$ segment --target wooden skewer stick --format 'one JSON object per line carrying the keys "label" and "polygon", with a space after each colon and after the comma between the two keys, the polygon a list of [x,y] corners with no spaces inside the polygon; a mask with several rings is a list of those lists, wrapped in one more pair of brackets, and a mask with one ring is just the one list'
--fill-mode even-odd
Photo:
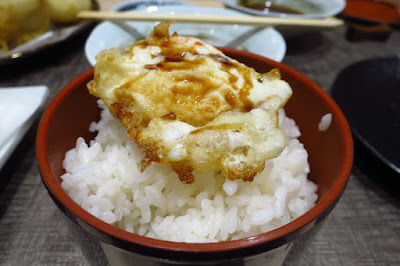
{"label": "wooden skewer stick", "polygon": [[296,18],[267,17],[243,15],[244,16],[226,15],[212,15],[180,14],[158,14],[148,13],[126,12],[94,11],[80,11],[77,16],[79,19],[92,20],[109,20],[114,21],[118,20],[131,21],[172,21],[186,23],[197,23],[220,24],[232,24],[243,25],[283,27],[317,28],[322,29],[333,29],[343,25],[343,21],[335,17],[331,17],[320,19]]}

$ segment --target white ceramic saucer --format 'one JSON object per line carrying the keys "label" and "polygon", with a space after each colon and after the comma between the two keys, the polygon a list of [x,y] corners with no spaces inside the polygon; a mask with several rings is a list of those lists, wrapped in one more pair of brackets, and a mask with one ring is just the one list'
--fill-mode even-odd
{"label": "white ceramic saucer", "polygon": [[[280,33],[272,28],[256,28],[251,26],[233,25],[192,24],[176,23],[171,26],[170,31],[175,32],[183,36],[191,36],[199,38],[215,46],[228,46],[234,48],[251,52],[278,61],[282,61],[286,52],[286,42]],[[128,44],[138,41],[141,37],[136,37],[129,33],[121,27],[110,22],[103,22],[94,28],[86,42],[85,51],[88,60],[93,66],[95,63],[95,56],[102,50],[114,47],[121,48]],[[132,12],[195,14],[242,15],[242,13],[232,10],[227,9],[194,7],[192,5],[175,2],[162,1],[162,5],[156,3],[160,1],[131,1],[117,6],[112,10],[120,10]],[[135,29],[141,36],[147,36],[158,22],[125,22],[125,25]]]}

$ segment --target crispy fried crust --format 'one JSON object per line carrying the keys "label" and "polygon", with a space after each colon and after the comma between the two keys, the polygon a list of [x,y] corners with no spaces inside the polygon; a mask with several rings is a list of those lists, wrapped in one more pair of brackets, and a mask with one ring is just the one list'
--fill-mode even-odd
{"label": "crispy fried crust", "polygon": [[114,116],[121,120],[132,140],[136,142],[145,155],[142,161],[142,172],[152,163],[169,164],[177,173],[183,183],[193,183],[193,170],[206,173],[215,170],[221,170],[230,180],[239,179],[251,182],[256,174],[264,169],[265,161],[280,155],[286,144],[286,137],[279,127],[277,113],[290,97],[292,93],[289,85],[280,79],[279,70],[274,70],[265,74],[260,74],[224,54],[213,47],[195,38],[183,37],[174,34],[170,36],[168,31],[169,23],[162,23],[157,26],[149,37],[135,44],[126,47],[122,54],[116,49],[101,52],[97,57],[94,79],[88,84],[89,92],[103,100]]}

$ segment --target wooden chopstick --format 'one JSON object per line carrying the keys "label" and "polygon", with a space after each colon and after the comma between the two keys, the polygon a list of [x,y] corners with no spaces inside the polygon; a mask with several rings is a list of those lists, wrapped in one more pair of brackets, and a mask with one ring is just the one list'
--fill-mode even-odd
{"label": "wooden chopstick", "polygon": [[79,19],[92,20],[110,20],[114,21],[118,20],[131,21],[171,21],[187,23],[198,23],[221,24],[232,24],[245,25],[262,26],[285,27],[315,28],[324,29],[333,29],[343,25],[343,21],[335,17],[331,17],[320,19],[296,18],[266,17],[245,15],[241,16],[225,15],[206,15],[184,14],[158,14],[148,13],[126,12],[96,11],[80,11],[77,16]]}

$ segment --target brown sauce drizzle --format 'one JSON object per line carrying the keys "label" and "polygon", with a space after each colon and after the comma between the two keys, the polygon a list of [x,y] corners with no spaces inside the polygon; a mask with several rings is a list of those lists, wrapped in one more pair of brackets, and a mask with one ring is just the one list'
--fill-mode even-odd
{"label": "brown sauce drizzle", "polygon": [[251,78],[251,73],[249,69],[243,68],[242,69],[242,74],[244,78],[245,81],[242,88],[241,88],[239,92],[239,96],[243,104],[242,111],[246,111],[247,112],[251,111],[254,107],[253,103],[249,99],[248,97],[250,93],[250,91],[253,87],[253,84]]}
{"label": "brown sauce drizzle", "polygon": [[228,90],[225,94],[225,96],[224,97],[228,104],[233,108],[237,107],[237,97],[235,93],[230,90]]}
{"label": "brown sauce drizzle", "polygon": [[227,58],[220,55],[215,54],[211,54],[211,57],[215,58],[218,61],[228,66],[234,66],[233,62],[231,61]]}
{"label": "brown sauce drizzle", "polygon": [[184,82],[189,85],[188,86],[176,87],[171,91],[176,95],[196,96],[195,95],[201,96],[205,96],[206,95],[211,91],[215,90],[219,88],[219,86],[215,84],[208,79],[205,79],[205,78],[192,75],[187,75],[183,77],[174,77],[177,82]]}
{"label": "brown sauce drizzle", "polygon": [[186,52],[184,51],[182,52],[180,52],[172,54],[173,55],[168,54],[165,59],[166,62],[181,62],[183,61],[186,54]]}
{"label": "brown sauce drizzle", "polygon": [[204,131],[211,130],[215,130],[213,131],[219,130],[224,131],[229,130],[233,130],[237,132],[243,131],[244,128],[243,125],[237,124],[221,124],[219,125],[212,125],[199,128],[190,132],[190,134],[198,134]]}
{"label": "brown sauce drizzle", "polygon": [[289,7],[278,5],[273,3],[267,6],[265,3],[246,3],[248,2],[244,0],[240,0],[242,1],[239,1],[239,5],[252,9],[262,11],[265,13],[273,12],[289,14],[302,14],[304,13],[300,11]]}
{"label": "brown sauce drizzle", "polygon": [[154,70],[160,67],[157,66],[157,64],[149,64],[144,66],[145,69]]}
{"label": "brown sauce drizzle", "polygon": [[172,111],[162,116],[162,118],[172,120],[176,120],[176,114]]}

